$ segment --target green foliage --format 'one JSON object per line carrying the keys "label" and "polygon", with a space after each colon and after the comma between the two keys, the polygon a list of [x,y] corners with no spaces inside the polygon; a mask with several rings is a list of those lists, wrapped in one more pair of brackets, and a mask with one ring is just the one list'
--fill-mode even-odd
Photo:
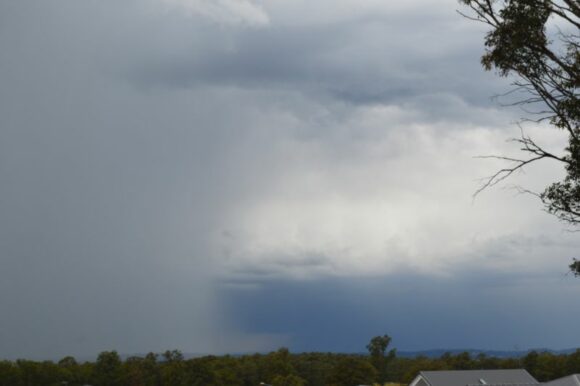
{"label": "green foliage", "polygon": [[123,363],[122,378],[122,384],[128,386],[154,386],[159,384],[159,380],[160,378],[157,369],[157,355],[150,353],[144,358],[134,356],[129,358]]}
{"label": "green foliage", "polygon": [[[93,385],[98,386],[166,386],[257,386],[262,382],[274,386],[350,386],[363,384],[386,383],[379,380],[380,374],[372,364],[373,356],[354,354],[314,353],[292,354],[285,347],[272,353],[237,356],[207,356],[187,360],[179,351],[167,351],[159,356],[151,353],[143,357],[135,356],[122,360],[115,351],[101,353],[95,362],[78,363],[73,357],[66,357],[55,363],[49,361],[39,362],[26,360],[10,361],[0,361],[0,386],[62,386],[64,381],[67,386]],[[428,370],[494,369],[525,368],[540,381],[552,380],[574,373],[580,373],[580,349],[568,355],[558,355],[547,352],[532,352],[521,358],[494,358],[482,354],[473,357],[467,353],[452,354],[447,353],[438,358],[418,357],[412,358],[391,357],[385,372],[390,383],[407,384],[421,371]],[[389,353],[386,347],[378,352],[387,358]]]}
{"label": "green foliage", "polygon": [[122,384],[122,363],[117,351],[111,351],[109,352],[101,352],[98,357],[94,369],[94,374],[95,384],[98,386],[117,386]]}
{"label": "green foliage", "polygon": [[388,370],[389,363],[396,357],[396,352],[393,348],[387,355],[386,351],[391,341],[391,337],[385,334],[386,335],[373,337],[366,347],[369,352],[371,364],[373,365],[377,372],[377,380],[381,383],[389,381]]}
{"label": "green foliage", "polygon": [[22,378],[20,370],[15,363],[7,361],[0,361],[0,386],[17,386],[22,384]]}
{"label": "green foliage", "polygon": [[579,374],[580,372],[580,349],[577,349],[574,353],[570,354],[566,359],[565,369],[564,371],[569,374]]}
{"label": "green foliage", "polygon": [[288,375],[284,376],[280,375],[278,375],[273,378],[272,382],[272,386],[306,386],[306,381],[298,376],[294,375]]}
{"label": "green foliage", "polygon": [[161,386],[186,386],[188,383],[186,367],[182,353],[178,350],[168,351],[167,351],[162,354],[163,360],[160,364]]}
{"label": "green foliage", "polygon": [[[481,189],[494,185],[530,163],[543,159],[549,159],[561,162],[566,172],[564,180],[554,182],[538,195],[548,211],[570,225],[580,225],[580,33],[580,6],[577,0],[460,0],[473,10],[473,15],[467,17],[487,24],[490,28],[485,39],[485,53],[482,58],[483,67],[488,70],[496,69],[501,76],[512,76],[516,79],[513,85],[526,96],[514,104],[526,105],[526,110],[533,109],[533,122],[547,121],[554,127],[565,131],[568,136],[568,141],[560,156],[550,152],[523,133],[521,138],[515,140],[526,155],[523,159],[495,156],[512,164],[490,177]],[[550,22],[558,26],[557,32],[549,33],[547,26]],[[580,265],[576,262],[570,266],[575,274],[580,274]]]}
{"label": "green foliage", "polygon": [[282,348],[277,351],[269,354],[264,362],[262,370],[264,379],[270,380],[277,376],[283,376],[285,377],[294,374],[295,372],[291,362],[291,356],[289,350],[286,348]]}
{"label": "green foliage", "polygon": [[372,358],[380,358],[385,356],[385,352],[390,343],[392,338],[385,334],[386,335],[380,336],[374,336],[366,347],[370,354]]}
{"label": "green foliage", "polygon": [[377,371],[365,358],[359,357],[345,357],[338,362],[332,370],[329,379],[329,386],[352,386],[366,384],[372,384],[377,377]]}

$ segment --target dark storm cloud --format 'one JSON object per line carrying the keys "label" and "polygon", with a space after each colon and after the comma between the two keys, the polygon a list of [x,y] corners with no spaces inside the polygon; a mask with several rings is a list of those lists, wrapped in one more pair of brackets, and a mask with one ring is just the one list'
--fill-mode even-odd
{"label": "dark storm cloud", "polygon": [[394,338],[393,345],[400,350],[417,350],[439,348],[471,349],[471,348],[512,350],[544,347],[569,348],[579,344],[579,340],[574,340],[575,322],[580,315],[577,308],[571,309],[565,303],[574,303],[578,284],[573,281],[547,280],[536,277],[530,280],[538,287],[532,289],[513,284],[529,277],[505,274],[499,275],[488,272],[473,272],[451,279],[436,278],[411,274],[360,279],[332,279],[312,281],[263,281],[261,286],[242,290],[226,290],[225,295],[231,302],[232,315],[239,319],[247,332],[259,331],[287,337],[289,349],[296,351],[326,350],[333,351],[363,352],[371,336],[387,333]]}
{"label": "dark storm cloud", "polygon": [[[171,48],[151,46],[142,54],[149,59],[129,69],[126,74],[138,85],[179,87],[198,87],[206,84],[265,89],[278,88],[296,90],[303,93],[332,97],[353,104],[395,104],[410,103],[424,96],[437,95],[448,95],[475,105],[489,105],[489,97],[508,88],[507,84],[479,68],[480,47],[468,44],[470,38],[481,37],[481,31],[476,29],[468,30],[467,36],[457,37],[456,24],[460,22],[452,12],[444,17],[425,18],[428,9],[414,17],[409,15],[403,20],[397,15],[366,16],[338,23],[298,25],[286,24],[253,29],[231,30],[189,19],[176,21],[175,29],[182,36],[192,36],[192,43]],[[436,118],[449,117],[450,109],[446,109]],[[175,33],[158,28],[158,33],[171,36]],[[159,50],[169,54],[163,57],[158,55]],[[206,41],[194,37],[204,36]]]}

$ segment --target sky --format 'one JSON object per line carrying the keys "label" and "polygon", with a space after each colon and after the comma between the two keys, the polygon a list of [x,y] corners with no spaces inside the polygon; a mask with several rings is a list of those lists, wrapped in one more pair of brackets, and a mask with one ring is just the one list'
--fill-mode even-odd
{"label": "sky", "polygon": [[[462,348],[513,350],[543,347],[555,349],[580,347],[577,326],[580,315],[580,282],[566,271],[580,244],[578,235],[549,215],[533,196],[518,194],[515,185],[536,191],[564,175],[558,164],[536,164],[502,184],[473,197],[482,180],[502,165],[479,155],[519,153],[507,140],[520,134],[516,122],[526,114],[492,97],[510,90],[510,82],[480,68],[485,28],[458,16],[456,0],[82,0],[0,0],[0,307],[0,358],[59,358],[66,355],[87,356],[113,349],[125,354],[178,349],[188,353],[264,352],[284,346],[293,351],[362,351],[371,337],[388,333],[399,350]],[[549,127],[527,125],[524,129],[549,149],[562,150],[566,137]]]}

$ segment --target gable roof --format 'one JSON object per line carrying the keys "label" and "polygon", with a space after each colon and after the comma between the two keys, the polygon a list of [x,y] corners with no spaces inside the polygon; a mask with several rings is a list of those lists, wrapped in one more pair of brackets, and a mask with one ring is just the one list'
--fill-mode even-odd
{"label": "gable roof", "polygon": [[544,385],[549,386],[580,386],[580,374],[574,374],[568,376],[547,382],[544,383]]}
{"label": "gable roof", "polygon": [[[534,378],[524,369],[515,369],[511,370],[467,370],[445,371],[421,371],[410,386],[415,386],[421,378],[426,382],[428,386],[462,386],[485,385],[491,386],[506,385],[515,385],[519,386],[528,385],[538,385],[538,381]],[[552,386],[580,386],[579,384],[573,385],[570,384],[560,385],[549,385]]]}

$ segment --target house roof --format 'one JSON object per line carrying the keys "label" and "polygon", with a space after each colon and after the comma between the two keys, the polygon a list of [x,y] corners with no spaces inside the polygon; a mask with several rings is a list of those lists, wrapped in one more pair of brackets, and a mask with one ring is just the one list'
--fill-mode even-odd
{"label": "house roof", "polygon": [[546,382],[542,385],[551,386],[580,386],[580,374],[574,374],[568,376],[547,382]]}
{"label": "house roof", "polygon": [[[524,369],[515,369],[511,370],[467,370],[445,371],[422,371],[416,379],[417,380],[421,378],[430,386],[471,386],[475,385],[500,386],[519,386],[538,385],[538,381],[534,378]],[[563,384],[561,385],[549,385],[552,386],[580,386],[580,384]],[[410,385],[416,385],[415,381]]]}

